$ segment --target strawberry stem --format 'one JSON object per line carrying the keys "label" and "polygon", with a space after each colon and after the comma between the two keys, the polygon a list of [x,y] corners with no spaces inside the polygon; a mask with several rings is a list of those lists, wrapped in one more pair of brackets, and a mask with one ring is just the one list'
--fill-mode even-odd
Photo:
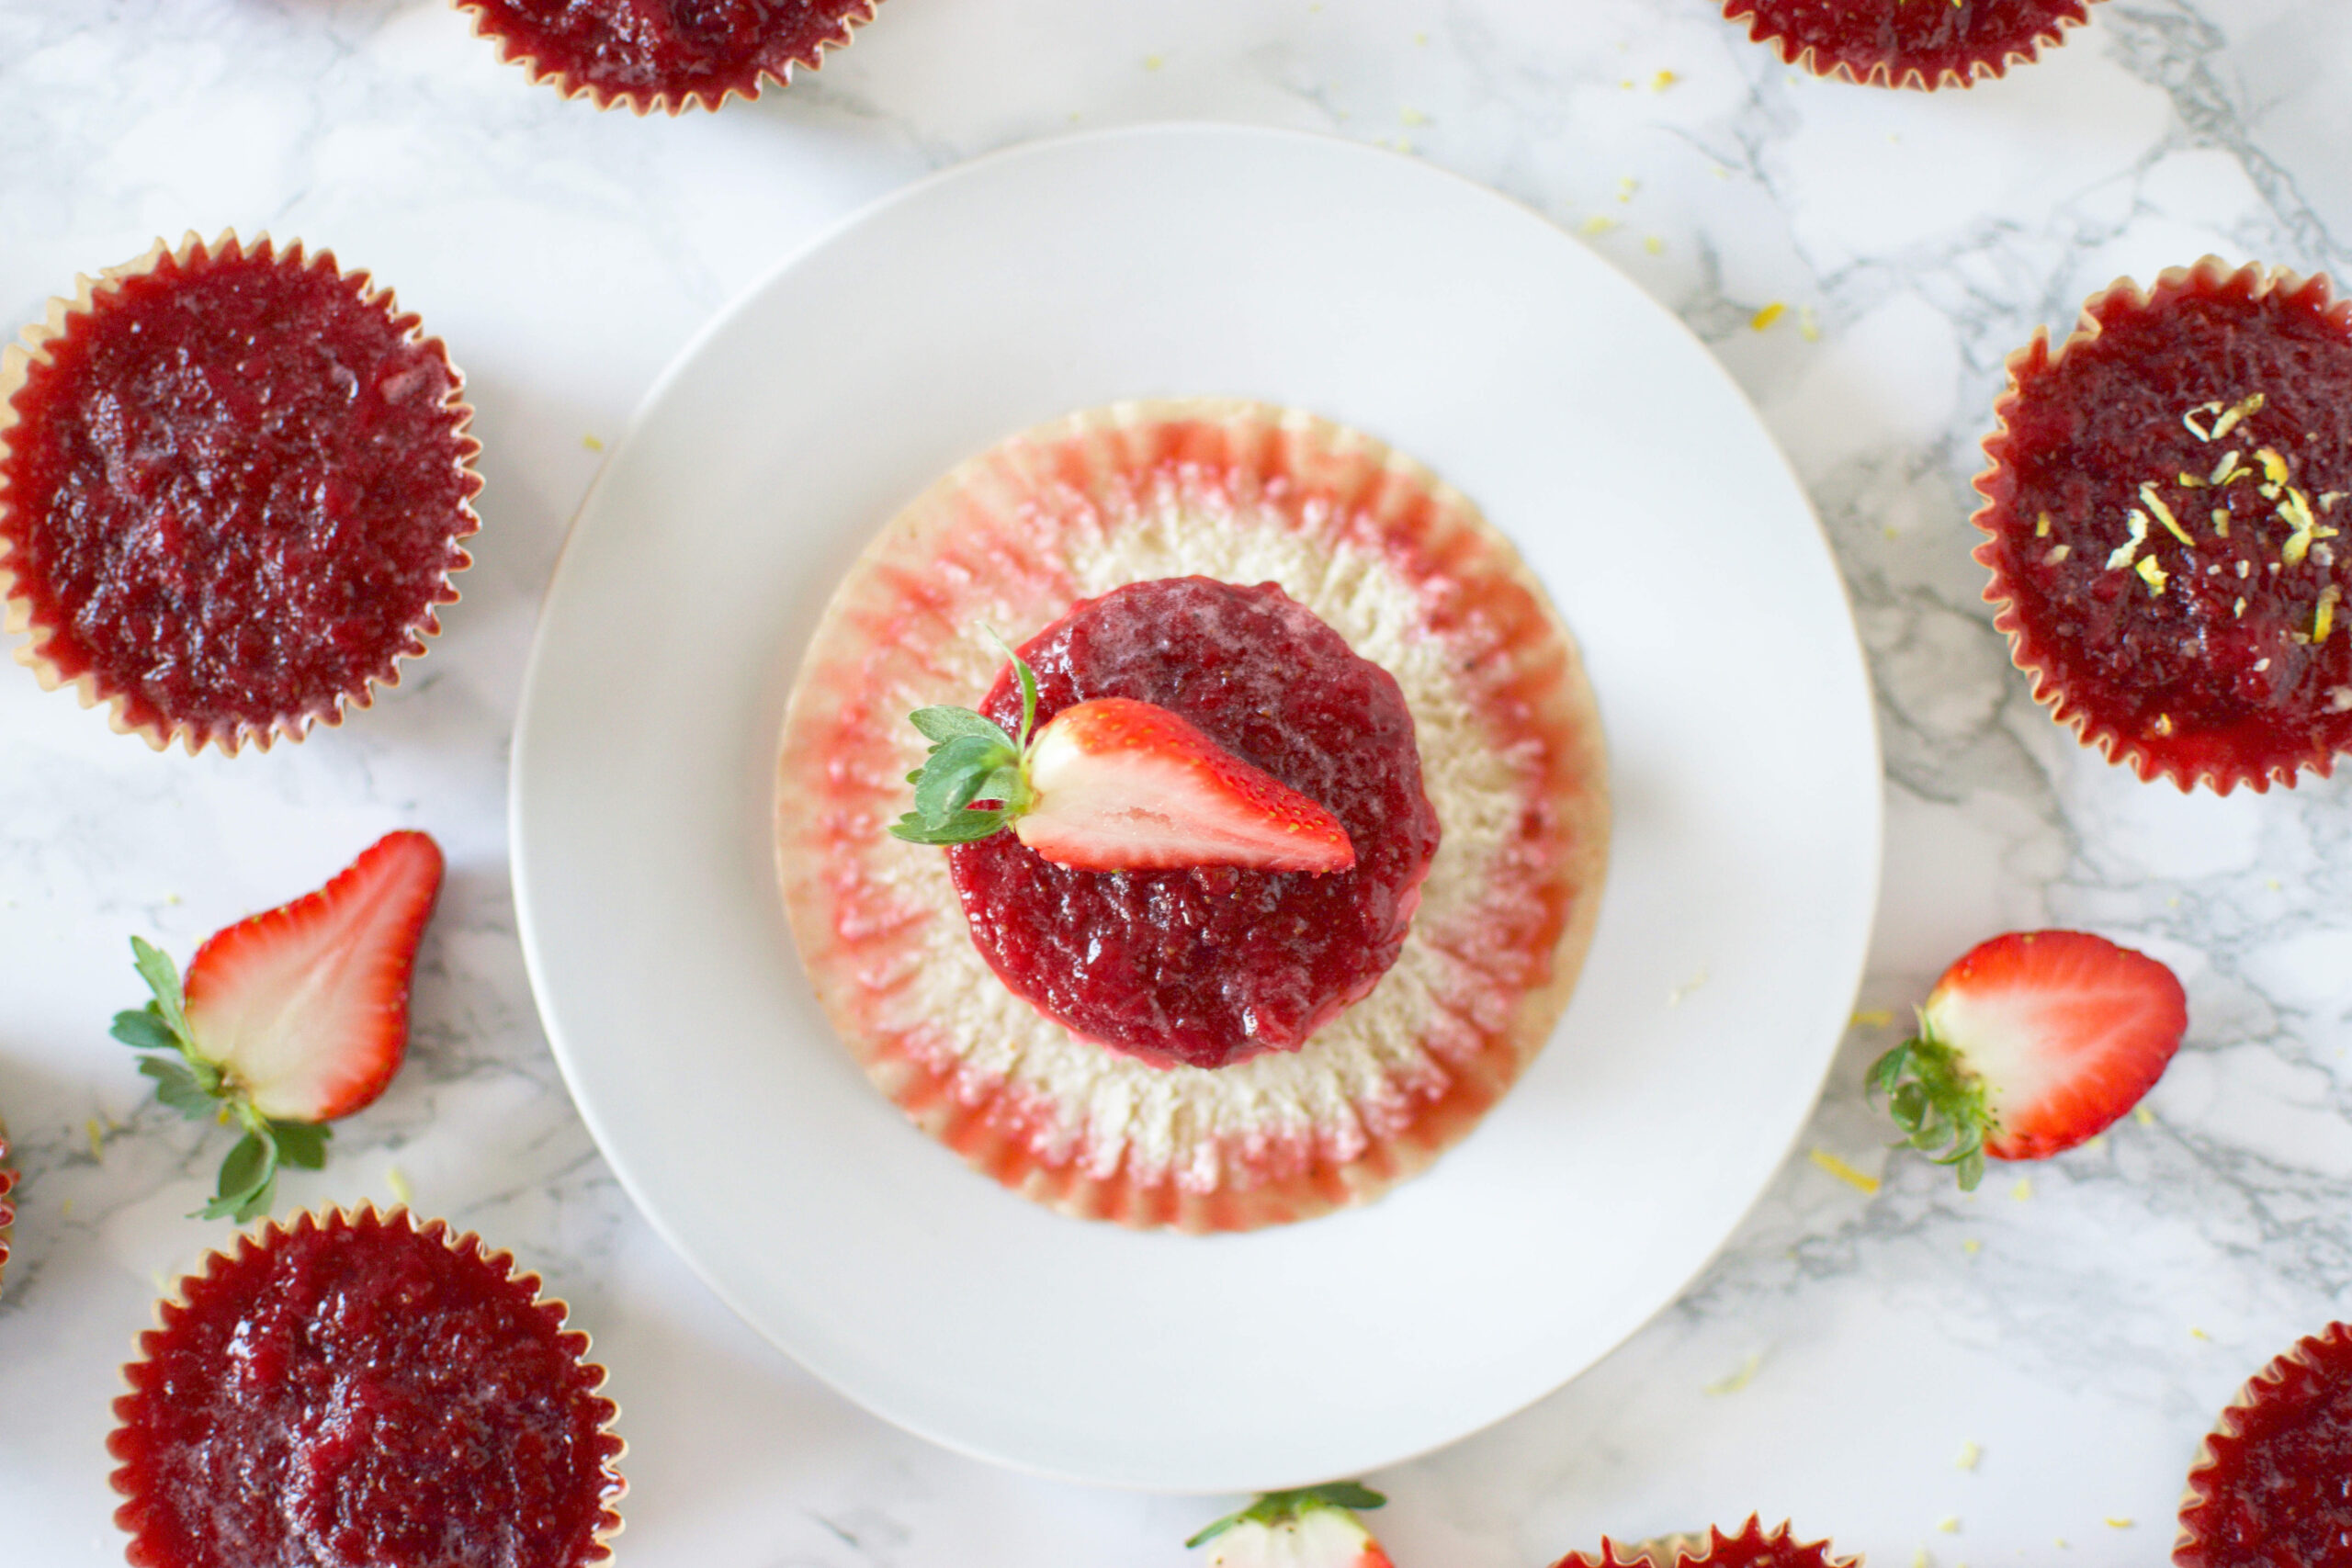
{"label": "strawberry stem", "polygon": [[1923,1017],[1918,1034],[1883,1055],[1866,1075],[1866,1090],[1873,1101],[1883,1096],[1892,1117],[1908,1145],[1939,1164],[1955,1168],[1962,1190],[1974,1190],[1984,1171],[1984,1142],[1996,1122],[1987,1105],[1983,1080],[1966,1065],[1958,1050],[1937,1040]]}

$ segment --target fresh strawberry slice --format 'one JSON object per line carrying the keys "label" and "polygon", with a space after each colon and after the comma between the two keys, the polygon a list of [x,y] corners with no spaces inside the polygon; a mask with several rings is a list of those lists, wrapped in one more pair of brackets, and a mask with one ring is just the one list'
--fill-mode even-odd
{"label": "fresh strawberry slice", "polygon": [[380,840],[322,889],[217,932],[197,950],[183,983],[170,958],[140,938],[131,939],[138,970],[155,996],[145,1009],[117,1014],[114,1037],[153,1055],[140,1063],[163,1101],[193,1117],[239,1122],[245,1133],[223,1162],[217,1195],[201,1216],[248,1219],[268,1210],[280,1164],[317,1168],[324,1159],[325,1122],[359,1110],[380,1095],[402,1062],[408,1035],[408,999],[416,951],[440,887],[445,861],[435,840],[420,831],[396,831]]}
{"label": "fresh strawberry slice", "polygon": [[933,743],[924,767],[912,774],[916,807],[889,829],[909,841],[940,844],[977,841],[1010,826],[1023,844],[1055,863],[1096,873],[1224,864],[1269,871],[1327,873],[1351,869],[1356,858],[1345,829],[1330,810],[1223,749],[1181,716],[1151,704],[1123,697],[1098,698],[1064,708],[1031,735],[1035,705],[1035,675],[1015,656],[1023,705],[1020,737],[1012,737],[977,712],[947,707],[922,708],[910,718]]}
{"label": "fresh strawberry slice", "polygon": [[1919,1011],[1918,1035],[1883,1055],[1870,1071],[1870,1089],[1887,1097],[1894,1118],[1914,1147],[1957,1169],[1962,1189],[1973,1189],[1981,1178],[1984,1156],[2007,1160],[2042,1158],[2083,1143],[2131,1110],[2158,1079],[2182,1040],[2188,1022],[2184,990],[2169,969],[2154,959],[2086,932],[2049,931],[2002,935],[1975,947],[1946,971]]}
{"label": "fresh strawberry slice", "polygon": [[1209,1545],[1208,1568],[1394,1568],[1390,1559],[1351,1510],[1384,1506],[1385,1497],[1354,1482],[1264,1495],[1249,1507],[1212,1524],[1187,1541],[1188,1547]]}

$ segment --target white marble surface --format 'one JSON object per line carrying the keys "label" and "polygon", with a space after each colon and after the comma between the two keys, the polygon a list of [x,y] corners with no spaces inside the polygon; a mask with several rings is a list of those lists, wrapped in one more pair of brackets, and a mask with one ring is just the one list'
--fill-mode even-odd
{"label": "white marble surface", "polygon": [[1536,1568],[1568,1548],[1762,1510],[1887,1564],[2145,1564],[2165,1559],[2183,1473],[2213,1415],[2252,1369],[2352,1305],[2352,786],[2215,799],[2143,786],[2078,750],[2030,705],[1978,602],[1967,486],[2005,353],[2103,284],[2204,254],[2352,272],[2352,16],[2339,0],[2108,0],[2067,46],[2003,83],[1929,98],[1796,79],[1699,0],[896,0],[849,52],[762,103],[668,122],[599,114],[529,85],[435,0],[0,0],[0,316],[28,321],[74,277],[193,227],[299,235],[391,282],[469,371],[488,483],[474,568],[435,652],[379,707],[300,747],[230,761],[153,755],[12,667],[0,671],[0,1097],[27,1178],[0,1324],[0,1560],[62,1565],[119,1562],[102,1449],[117,1368],[158,1289],[227,1232],[189,1219],[220,1145],[152,1105],[106,1020],[136,998],[125,939],[138,931],[183,954],[215,927],[311,886],[390,826],[426,827],[450,852],[452,879],[424,953],[412,1062],[380,1103],[339,1128],[329,1170],[288,1183],[290,1201],[385,1200],[402,1179],[421,1204],[514,1247],[598,1337],[632,1446],[623,1562],[716,1568],[1184,1563],[1181,1539],[1222,1505],[1046,1484],[929,1448],[851,1407],[750,1335],[666,1253],[614,1184],[556,1078],[524,978],[506,882],[503,765],[537,597],[598,458],[663,363],[722,301],[831,221],[933,167],[1069,127],[1197,117],[1308,128],[1396,145],[1516,196],[1573,229],[1705,336],[1758,402],[1810,488],[1845,569],[1881,696],[1890,812],[1886,885],[1863,1010],[1905,1010],[1949,958],[1995,930],[2047,922],[2088,925],[2165,957],[2189,987],[2193,1029],[2143,1122],[1966,1198],[1911,1159],[1869,1201],[1804,1157],[1816,1145],[1875,1169],[1882,1156],[1857,1083],[1892,1027],[1859,1023],[1798,1152],[1725,1252],[1680,1302],[1588,1375],[1491,1431],[1374,1478],[1394,1499],[1376,1522],[1403,1568]]}

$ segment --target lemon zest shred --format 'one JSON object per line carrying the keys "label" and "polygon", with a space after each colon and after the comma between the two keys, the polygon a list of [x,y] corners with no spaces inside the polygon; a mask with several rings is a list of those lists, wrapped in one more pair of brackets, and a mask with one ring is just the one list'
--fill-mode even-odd
{"label": "lemon zest shred", "polygon": [[2290,469],[2284,457],[2275,448],[2265,446],[2257,449],[2256,457],[2268,481],[2282,486],[2289,482]]}
{"label": "lemon zest shred", "polygon": [[2221,439],[2239,423],[2262,409],[2266,401],[2265,394],[2258,391],[2249,395],[2222,412],[2212,428],[2211,439]]}
{"label": "lemon zest shred", "polygon": [[2193,546],[2194,542],[2159,495],[2153,481],[2143,481],[2139,490],[2141,499],[2156,519],[2183,544]]}
{"label": "lemon zest shred", "polygon": [[1722,1396],[1742,1391],[1752,1382],[1761,1365],[1763,1358],[1759,1351],[1749,1355],[1738,1371],[1704,1387],[1702,1393],[1711,1396]]}
{"label": "lemon zest shred", "polygon": [[1751,330],[1760,333],[1768,330],[1785,313],[1787,307],[1782,301],[1773,301],[1758,310],[1750,320]]}
{"label": "lemon zest shred", "polygon": [[2043,511],[2038,516],[2035,527],[2035,535],[2037,538],[2047,537],[2052,531],[2052,520],[2048,511]]}
{"label": "lemon zest shred", "polygon": [[2127,515],[2129,536],[2125,543],[2110,553],[2106,564],[2108,570],[2117,570],[2130,567],[2139,548],[2146,540],[2149,524],[2148,515],[2137,509],[2132,509]]}
{"label": "lemon zest shred", "polygon": [[1880,1180],[1861,1171],[1826,1149],[1816,1145],[1810,1152],[1810,1159],[1819,1168],[1866,1195],[1875,1195],[1881,1188]]}
{"label": "lemon zest shred", "polygon": [[2168,575],[2154,556],[2140,558],[2133,569],[2149,587],[2153,596],[2161,596],[2165,591]]}

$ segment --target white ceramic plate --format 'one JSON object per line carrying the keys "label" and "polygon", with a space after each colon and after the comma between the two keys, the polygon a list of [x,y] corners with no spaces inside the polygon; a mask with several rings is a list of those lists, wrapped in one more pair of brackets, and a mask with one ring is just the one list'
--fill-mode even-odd
{"label": "white ceramic plate", "polygon": [[[649,1219],[741,1315],[843,1393],[908,1428],[966,1452],[1066,1478],[1174,1491],[1243,1491],[1364,1472],[1469,1434],[1576,1376],[1671,1299],[1719,1247],[1782,1159],[1811,1107],[1851,1003],[1875,901],[1880,776],[1867,681],[1836,571],[1801,489],[1734,384],[1679,323],[1577,243],[1509,200],[1409,159],[1306,135],[1191,125],[1085,137],[1015,149],[925,182],[862,214],[787,263],[714,322],[659,382],[583,507],[547,600],[518,722],[511,806],[523,942],[550,1039],[589,1126]],[[772,753],[797,660],[838,576],[874,531],[938,473],[1013,431],[1086,404],[1204,392],[1295,403],[1364,429],[1432,465],[1519,542],[1581,642],[1609,732],[1617,825],[1602,919],[1578,994],[1550,1047],[1481,1127],[1428,1173],[1365,1209],[1240,1236],[1136,1234],[1055,1215],[970,1172],[874,1091],[827,1028],[795,956],[769,868]]]}

